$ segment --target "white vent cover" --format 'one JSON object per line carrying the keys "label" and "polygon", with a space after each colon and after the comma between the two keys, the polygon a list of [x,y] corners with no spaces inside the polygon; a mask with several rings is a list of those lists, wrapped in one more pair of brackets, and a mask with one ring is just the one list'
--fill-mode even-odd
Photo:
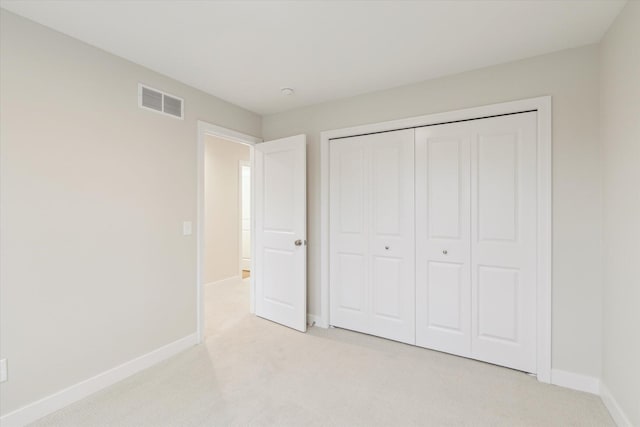
{"label": "white vent cover", "polygon": [[145,85],[139,84],[138,87],[138,93],[139,107],[161,113],[176,118],[183,119],[184,105],[183,99],[163,92]]}

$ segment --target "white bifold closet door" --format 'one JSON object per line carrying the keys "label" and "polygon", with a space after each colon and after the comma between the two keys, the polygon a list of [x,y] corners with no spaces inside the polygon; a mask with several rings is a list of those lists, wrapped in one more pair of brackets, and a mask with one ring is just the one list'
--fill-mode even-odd
{"label": "white bifold closet door", "polygon": [[414,130],[410,129],[332,140],[330,145],[330,317],[332,325],[408,343],[415,343],[415,298],[414,167]]}
{"label": "white bifold closet door", "polygon": [[464,122],[432,126],[416,129],[416,341],[418,345],[534,373],[536,369],[536,228],[537,224],[536,153],[536,112],[530,112]]}
{"label": "white bifold closet door", "polygon": [[470,216],[470,152],[471,138],[469,121],[458,124],[440,125],[416,129],[415,165],[416,169],[416,345],[469,357],[471,348],[471,329]]}

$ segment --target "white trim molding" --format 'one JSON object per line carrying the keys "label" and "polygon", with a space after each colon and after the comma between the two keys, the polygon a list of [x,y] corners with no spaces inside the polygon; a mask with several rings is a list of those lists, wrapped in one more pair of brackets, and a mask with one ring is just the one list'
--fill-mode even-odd
{"label": "white trim molding", "polygon": [[551,95],[533,98],[428,115],[321,132],[321,164],[320,168],[321,182],[320,207],[321,211],[321,234],[320,238],[321,250],[320,260],[321,288],[321,313],[316,325],[326,327],[330,326],[329,311],[329,148],[331,139],[409,128],[419,127],[528,111],[537,111],[538,151],[537,185],[538,189],[538,210],[537,214],[538,228],[537,279],[537,377],[540,382],[551,383],[551,307],[552,271],[552,110]]}
{"label": "white trim molding", "polygon": [[600,396],[605,406],[609,412],[614,421],[618,427],[632,427],[632,423],[616,400],[613,395],[603,382],[600,385]]}
{"label": "white trim molding", "polygon": [[[205,204],[204,181],[205,159],[204,152],[205,136],[209,135],[250,146],[250,165],[253,171],[254,158],[253,145],[262,142],[262,139],[233,130],[198,120],[197,125],[197,181],[196,185],[197,191],[197,234],[196,281],[196,303],[197,309],[196,324],[198,343],[202,343],[204,331],[204,305],[203,290],[204,242],[204,232]],[[255,180],[253,172],[251,178],[251,241],[255,241],[254,232],[254,186]],[[255,310],[255,283],[254,274],[250,274],[250,310],[252,314]],[[255,257],[253,244],[251,250],[251,271],[254,271],[253,261]]]}
{"label": "white trim molding", "polygon": [[566,388],[598,395],[600,394],[600,381],[598,378],[585,375],[557,369],[552,369],[551,374],[551,383]]}
{"label": "white trim molding", "polygon": [[197,344],[197,335],[193,333],[169,344],[87,379],[9,413],[0,418],[0,425],[4,427],[17,427],[26,425],[54,412],[137,373],[173,356]]}
{"label": "white trim molding", "polygon": [[622,408],[618,403],[613,395],[603,382],[599,378],[552,368],[551,375],[551,383],[555,385],[583,392],[599,395],[603,403],[618,427],[632,427],[633,425]]}

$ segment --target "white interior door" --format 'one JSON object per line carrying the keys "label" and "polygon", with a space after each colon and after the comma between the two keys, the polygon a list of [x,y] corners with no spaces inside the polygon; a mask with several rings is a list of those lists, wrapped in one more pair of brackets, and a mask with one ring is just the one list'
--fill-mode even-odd
{"label": "white interior door", "polygon": [[412,129],[335,140],[330,142],[330,241],[330,316],[332,325],[367,333],[408,343],[415,343],[414,290],[414,164],[413,160],[414,136]]}
{"label": "white interior door", "polygon": [[304,332],[306,327],[306,135],[298,135],[255,145],[255,163],[253,171],[255,181],[255,261],[256,315]]}
{"label": "white interior door", "polygon": [[469,357],[471,352],[471,288],[470,263],[470,125],[465,122],[416,129],[416,296],[416,345]]}

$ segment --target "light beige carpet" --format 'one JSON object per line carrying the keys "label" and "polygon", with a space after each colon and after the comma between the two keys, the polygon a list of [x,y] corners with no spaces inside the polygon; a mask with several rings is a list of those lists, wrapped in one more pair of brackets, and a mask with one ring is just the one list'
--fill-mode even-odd
{"label": "light beige carpet", "polygon": [[233,285],[208,287],[205,293],[207,310],[206,344],[192,348],[171,359],[45,418],[33,425],[42,426],[339,426],[612,426],[613,422],[597,396],[540,383],[534,378],[512,370],[343,330],[313,328],[303,334],[248,314],[248,280]]}

